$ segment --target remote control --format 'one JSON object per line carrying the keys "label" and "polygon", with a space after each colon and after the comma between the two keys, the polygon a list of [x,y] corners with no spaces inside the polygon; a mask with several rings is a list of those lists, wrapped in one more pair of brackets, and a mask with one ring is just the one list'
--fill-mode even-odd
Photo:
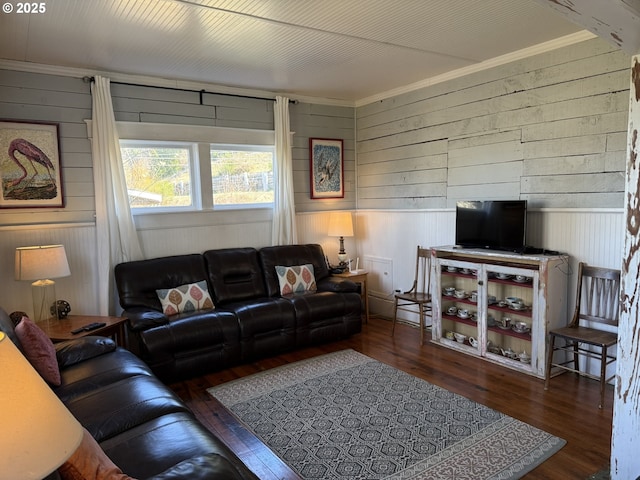
{"label": "remote control", "polygon": [[93,322],[78,328],[71,331],[71,333],[75,335],[84,331],[89,331],[97,329],[102,327],[106,325],[106,323],[104,322]]}

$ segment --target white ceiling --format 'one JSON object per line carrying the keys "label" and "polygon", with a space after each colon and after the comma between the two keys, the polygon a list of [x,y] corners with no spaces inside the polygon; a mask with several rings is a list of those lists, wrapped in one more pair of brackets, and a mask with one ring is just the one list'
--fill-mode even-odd
{"label": "white ceiling", "polygon": [[87,69],[87,73],[106,72],[148,76],[282,93],[290,96],[317,97],[353,102],[378,95],[578,32],[582,29],[551,9],[532,0],[50,0],[43,2],[47,12],[35,14],[0,13],[0,59]]}

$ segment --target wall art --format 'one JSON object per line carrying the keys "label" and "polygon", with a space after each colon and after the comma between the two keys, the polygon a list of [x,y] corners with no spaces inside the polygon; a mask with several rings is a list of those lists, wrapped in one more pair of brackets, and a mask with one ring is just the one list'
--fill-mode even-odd
{"label": "wall art", "polygon": [[330,139],[310,138],[309,142],[310,148],[310,191],[312,199],[335,198],[344,198],[344,174],[343,151],[343,140],[337,139]]}
{"label": "wall art", "polygon": [[63,207],[64,203],[60,157],[58,124],[48,123],[33,123],[18,121],[0,121],[0,208],[26,208],[49,207]]}

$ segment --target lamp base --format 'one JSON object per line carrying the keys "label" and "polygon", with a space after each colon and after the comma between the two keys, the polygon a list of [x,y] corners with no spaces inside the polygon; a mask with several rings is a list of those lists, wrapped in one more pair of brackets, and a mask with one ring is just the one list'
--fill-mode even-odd
{"label": "lamp base", "polygon": [[34,316],[33,320],[37,323],[41,322],[45,322],[58,319],[57,313],[57,309],[54,309],[54,314],[51,313],[51,306],[56,304],[55,282],[51,280],[39,280],[32,283],[32,292],[34,312]]}

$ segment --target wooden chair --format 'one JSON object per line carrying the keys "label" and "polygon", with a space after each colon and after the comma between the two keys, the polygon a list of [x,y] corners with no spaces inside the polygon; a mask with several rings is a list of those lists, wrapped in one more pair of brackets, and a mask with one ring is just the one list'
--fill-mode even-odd
{"label": "wooden chair", "polygon": [[414,281],[411,289],[403,293],[395,293],[395,304],[392,328],[392,336],[394,336],[398,310],[408,311],[419,315],[421,345],[424,341],[425,320],[427,316],[431,317],[430,272],[430,250],[419,246],[418,245],[417,250],[415,274]]}
{"label": "wooden chair", "polygon": [[[603,408],[605,384],[614,376],[606,378],[607,366],[617,358],[608,351],[617,343],[617,329],[619,316],[620,270],[588,266],[584,263],[579,263],[575,312],[569,326],[549,331],[549,344],[544,389],[548,389],[552,366],[600,381],[600,401],[599,408]],[[598,359],[600,363],[600,372],[599,376],[580,369],[579,356]],[[558,351],[568,352],[560,363],[553,363],[554,353]],[[616,328],[606,331],[596,327],[606,325]],[[556,339],[564,339],[563,345],[556,345]]]}

